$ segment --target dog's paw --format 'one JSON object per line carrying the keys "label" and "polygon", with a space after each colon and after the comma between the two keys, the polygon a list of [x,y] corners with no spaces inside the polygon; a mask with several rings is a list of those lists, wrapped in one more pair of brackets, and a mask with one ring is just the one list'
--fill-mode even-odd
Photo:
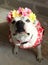
{"label": "dog's paw", "polygon": [[18,54],[18,50],[17,52],[15,48],[14,50],[14,54],[18,55],[16,54]]}
{"label": "dog's paw", "polygon": [[40,62],[43,60],[43,57],[38,57],[37,55],[37,61]]}

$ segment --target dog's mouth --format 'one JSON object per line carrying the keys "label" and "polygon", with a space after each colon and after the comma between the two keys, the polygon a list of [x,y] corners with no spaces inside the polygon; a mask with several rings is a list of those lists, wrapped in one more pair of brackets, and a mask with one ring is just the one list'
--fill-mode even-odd
{"label": "dog's mouth", "polygon": [[[33,35],[32,34],[29,40],[25,41],[25,42],[22,42],[20,40],[17,40],[19,43],[16,44],[17,46],[22,46],[27,43],[30,42],[30,40],[32,39]],[[20,42],[21,42],[21,43]]]}

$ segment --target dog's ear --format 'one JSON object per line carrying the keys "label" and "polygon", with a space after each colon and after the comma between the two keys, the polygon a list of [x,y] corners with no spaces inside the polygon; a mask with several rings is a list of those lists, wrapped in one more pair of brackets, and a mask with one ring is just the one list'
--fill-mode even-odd
{"label": "dog's ear", "polygon": [[12,23],[13,25],[15,22],[15,20],[13,20]]}

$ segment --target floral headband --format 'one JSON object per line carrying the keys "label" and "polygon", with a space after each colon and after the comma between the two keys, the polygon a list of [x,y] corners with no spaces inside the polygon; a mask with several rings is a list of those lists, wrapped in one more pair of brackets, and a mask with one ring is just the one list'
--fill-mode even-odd
{"label": "floral headband", "polygon": [[35,19],[36,21],[36,15],[30,10],[32,9],[26,8],[21,8],[20,6],[18,10],[16,10],[10,11],[7,17],[8,22],[11,22],[13,18],[24,16],[30,17],[29,18],[34,24]]}

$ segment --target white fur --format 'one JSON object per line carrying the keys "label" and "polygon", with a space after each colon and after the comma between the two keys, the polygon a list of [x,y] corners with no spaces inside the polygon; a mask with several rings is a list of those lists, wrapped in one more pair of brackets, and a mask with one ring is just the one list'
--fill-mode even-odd
{"label": "white fur", "polygon": [[[18,34],[16,34],[15,36],[12,35],[12,38],[15,44],[19,46],[21,42],[29,41],[29,42],[23,45],[24,48],[29,47],[29,46],[32,47],[33,46],[37,38],[37,34],[38,34],[36,27],[34,25],[31,20],[30,20],[30,22],[28,23],[28,22],[26,22],[27,19],[30,19],[28,17],[17,17],[15,18],[16,21],[21,20],[25,23],[25,26],[24,27],[27,33],[30,33],[30,35],[28,35],[27,34],[23,32],[21,33],[20,34],[18,33]],[[10,24],[10,30],[11,30],[11,34],[13,34],[15,32],[15,25]],[[21,41],[20,43],[16,41],[16,39]],[[32,35],[32,39],[30,40],[30,39]],[[30,41],[29,40],[30,40]]]}
{"label": "white fur", "polygon": [[[14,32],[15,34],[15,24],[10,24],[11,37],[11,40],[14,42],[15,46],[14,53],[16,54],[17,51],[18,53],[18,46],[22,46],[21,45],[20,43],[27,41],[29,42],[25,44],[23,44],[23,48],[28,48],[29,46],[29,48],[34,46],[34,45],[36,41],[38,36],[38,32],[36,28],[37,25],[39,21],[37,19],[34,24],[33,24],[31,20],[29,21],[31,22],[26,22],[26,20],[30,18],[26,17],[17,17],[13,20],[16,20],[16,22],[20,20],[21,20],[25,23],[24,28],[26,32],[25,34],[25,32],[20,33],[16,33],[15,37],[13,34]],[[41,44],[38,46],[37,47],[38,54],[37,57],[38,61],[41,61],[42,59],[41,48]],[[30,33],[30,35],[27,35],[26,33]],[[19,42],[16,40],[20,40],[20,42]],[[31,37],[32,37],[32,38],[31,39]],[[16,48],[16,46],[17,46],[17,47]]]}

